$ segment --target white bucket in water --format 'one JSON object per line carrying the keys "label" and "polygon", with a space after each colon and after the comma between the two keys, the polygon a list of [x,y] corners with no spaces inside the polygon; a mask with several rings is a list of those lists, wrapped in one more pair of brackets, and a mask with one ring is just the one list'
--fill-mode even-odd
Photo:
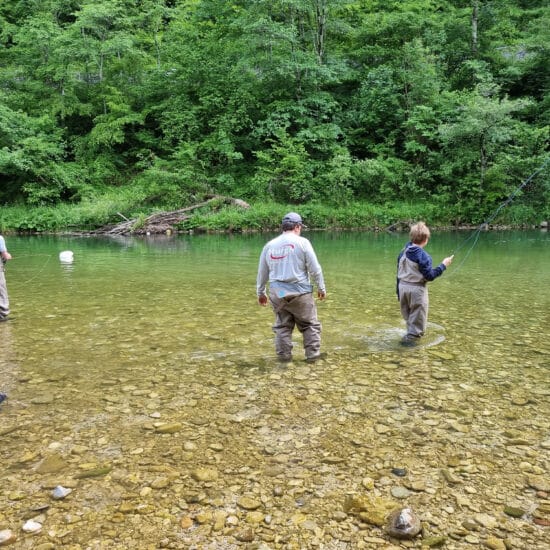
{"label": "white bucket in water", "polygon": [[63,251],[59,253],[59,258],[62,263],[72,263],[74,258],[74,255],[72,251]]}

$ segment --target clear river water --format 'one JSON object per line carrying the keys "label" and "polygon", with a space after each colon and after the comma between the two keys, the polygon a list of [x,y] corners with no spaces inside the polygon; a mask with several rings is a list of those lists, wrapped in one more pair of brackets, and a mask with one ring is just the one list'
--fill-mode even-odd
{"label": "clear river water", "polygon": [[[456,251],[455,261],[443,276],[430,284],[429,331],[417,348],[402,348],[398,343],[405,330],[395,293],[395,258],[406,241],[406,234],[347,232],[307,232],[323,268],[329,296],[318,305],[325,359],[311,365],[304,362],[299,332],[295,333],[295,361],[283,366],[274,359],[271,309],[258,307],[255,294],[256,269],[262,246],[273,235],[208,235],[136,238],[54,237],[5,237],[13,258],[6,271],[13,320],[0,324],[0,391],[8,396],[0,406],[0,544],[24,549],[183,548],[210,549],[381,549],[436,547],[540,550],[550,548],[550,236],[542,231],[482,232],[476,240],[467,232],[435,232],[426,249],[436,262]],[[404,542],[387,534],[388,512],[409,506],[421,521],[421,533]],[[60,262],[59,252],[73,251],[73,263]]]}

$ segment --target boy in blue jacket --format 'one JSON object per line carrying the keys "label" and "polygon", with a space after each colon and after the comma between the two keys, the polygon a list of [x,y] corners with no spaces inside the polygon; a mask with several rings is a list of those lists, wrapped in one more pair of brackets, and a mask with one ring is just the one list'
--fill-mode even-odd
{"label": "boy in blue jacket", "polygon": [[411,227],[409,235],[411,240],[400,253],[397,260],[397,295],[400,302],[401,312],[407,326],[407,332],[401,343],[408,346],[415,345],[426,330],[429,304],[428,291],[426,283],[442,275],[446,268],[451,264],[453,256],[447,257],[436,267],[432,268],[432,258],[424,249],[430,239],[430,231],[424,222],[418,222]]}

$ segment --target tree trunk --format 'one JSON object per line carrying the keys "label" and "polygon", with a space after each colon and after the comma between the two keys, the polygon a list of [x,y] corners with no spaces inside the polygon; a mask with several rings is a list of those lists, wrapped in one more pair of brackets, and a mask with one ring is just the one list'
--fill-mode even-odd
{"label": "tree trunk", "polygon": [[327,22],[327,5],[326,0],[315,0],[315,22],[316,26],[315,39],[315,44],[314,44],[317,57],[320,64],[322,64],[324,60],[325,50],[326,22]]}
{"label": "tree trunk", "polygon": [[474,0],[472,8],[471,29],[471,43],[472,53],[474,57],[477,57],[478,51],[478,27],[479,5],[479,0]]}

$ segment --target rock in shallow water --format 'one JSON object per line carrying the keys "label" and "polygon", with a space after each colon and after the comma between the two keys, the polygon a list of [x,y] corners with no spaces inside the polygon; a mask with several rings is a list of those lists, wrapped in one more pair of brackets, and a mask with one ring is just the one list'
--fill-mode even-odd
{"label": "rock in shallow water", "polygon": [[59,485],[54,488],[52,492],[52,497],[57,500],[63,499],[67,496],[72,492],[72,489],[63,487]]}
{"label": "rock in shallow water", "polygon": [[27,533],[34,533],[39,532],[42,528],[42,524],[37,522],[33,520],[29,520],[22,526],[22,530]]}
{"label": "rock in shallow water", "polygon": [[0,546],[6,546],[13,543],[17,540],[17,538],[14,532],[8,529],[0,531]]}
{"label": "rock in shallow water", "polygon": [[421,530],[421,521],[411,508],[401,508],[390,513],[386,521],[386,532],[392,537],[400,539],[411,539],[418,535]]}

